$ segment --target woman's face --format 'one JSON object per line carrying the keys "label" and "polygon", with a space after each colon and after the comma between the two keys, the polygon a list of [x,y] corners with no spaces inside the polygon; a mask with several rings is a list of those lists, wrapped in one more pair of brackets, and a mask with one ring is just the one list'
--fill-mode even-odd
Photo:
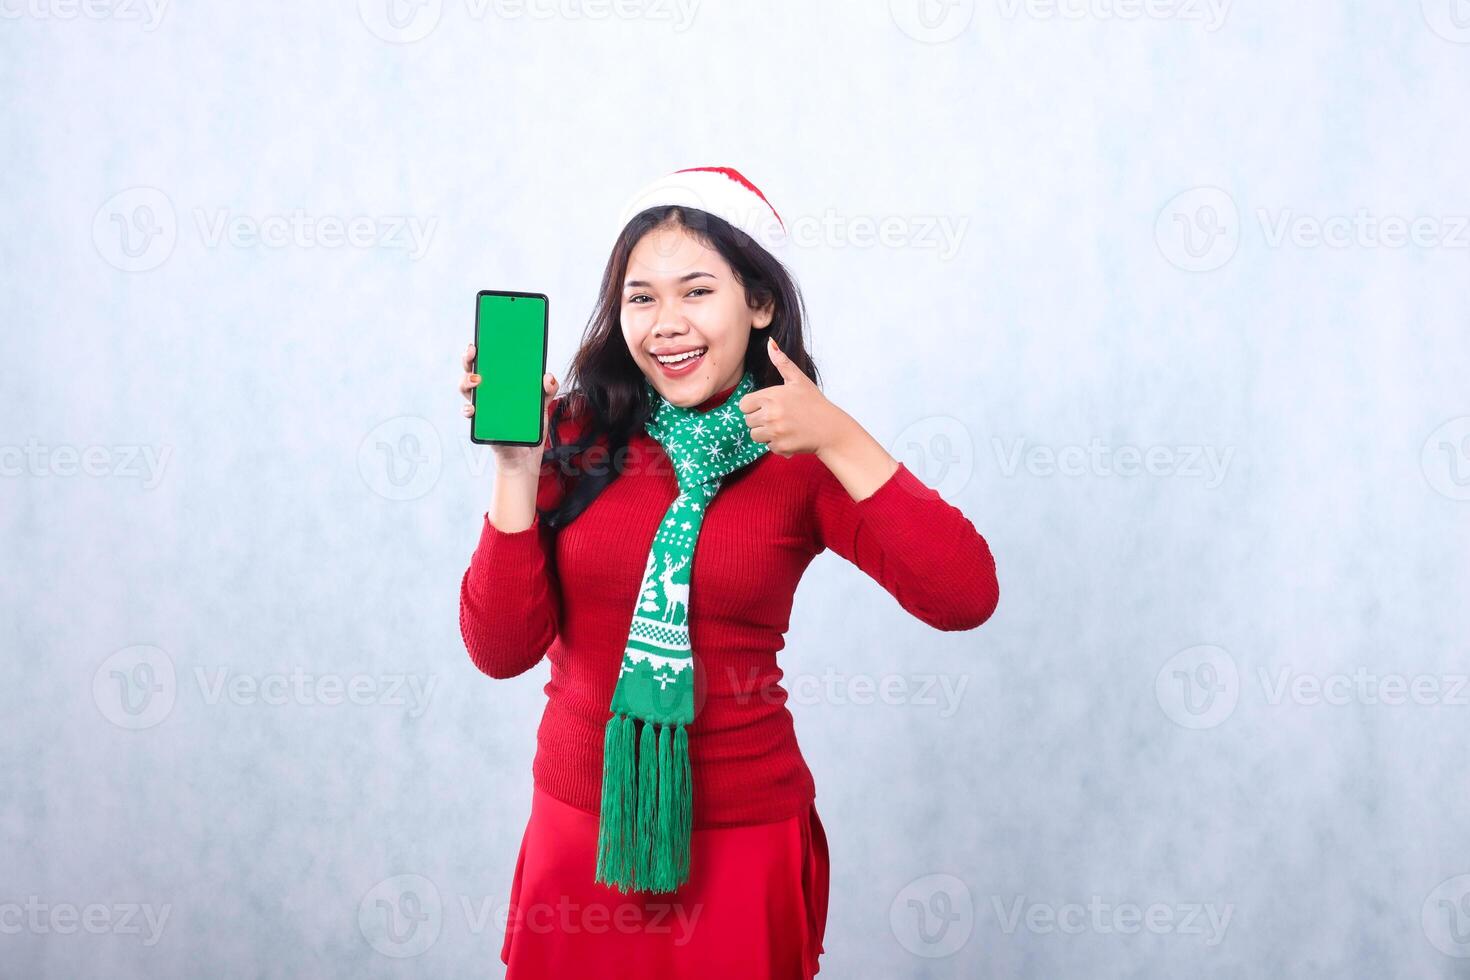
{"label": "woman's face", "polygon": [[[679,225],[662,225],[647,232],[631,252],[623,285],[621,324],[626,343],[638,367],[665,399],[680,407],[694,407],[740,380],[752,328],[764,328],[772,321],[773,307],[755,311],[747,305],[745,290],[724,258]],[[694,352],[671,363],[660,363],[660,355],[674,355]]]}

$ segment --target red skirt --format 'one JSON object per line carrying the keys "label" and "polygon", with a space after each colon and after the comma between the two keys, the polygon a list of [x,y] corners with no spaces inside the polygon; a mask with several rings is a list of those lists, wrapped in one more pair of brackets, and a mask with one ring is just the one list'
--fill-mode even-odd
{"label": "red skirt", "polygon": [[689,880],[675,892],[625,894],[594,880],[598,816],[563,803],[536,787],[516,866],[501,959],[507,965],[506,980],[547,980],[573,977],[590,979],[809,980],[818,972],[828,903],[829,869],[826,837],[813,803],[803,813],[779,822],[728,828],[695,829],[692,833]]}

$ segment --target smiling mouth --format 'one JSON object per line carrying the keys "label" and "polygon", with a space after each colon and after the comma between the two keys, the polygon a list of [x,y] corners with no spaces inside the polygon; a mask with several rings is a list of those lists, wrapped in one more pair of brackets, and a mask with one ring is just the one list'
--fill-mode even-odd
{"label": "smiling mouth", "polygon": [[689,351],[668,355],[654,355],[656,360],[663,365],[674,366],[695,360],[707,353],[708,347],[701,347]]}

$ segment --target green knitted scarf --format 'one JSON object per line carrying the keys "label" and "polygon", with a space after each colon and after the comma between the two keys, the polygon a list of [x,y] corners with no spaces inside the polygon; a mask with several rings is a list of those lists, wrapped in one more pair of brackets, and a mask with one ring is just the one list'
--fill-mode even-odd
{"label": "green knitted scarf", "polygon": [[670,404],[644,379],[652,412],[645,429],[664,448],[673,465],[679,491],[655,533],[646,562],[606,726],[596,872],[596,879],[621,891],[672,892],[688,879],[692,809],[687,727],[695,717],[694,661],[689,632],[690,586],[694,551],[705,513],[726,475],[760,458],[770,447],[753,440],[738,403],[756,384],[748,369],[723,404],[703,412]]}

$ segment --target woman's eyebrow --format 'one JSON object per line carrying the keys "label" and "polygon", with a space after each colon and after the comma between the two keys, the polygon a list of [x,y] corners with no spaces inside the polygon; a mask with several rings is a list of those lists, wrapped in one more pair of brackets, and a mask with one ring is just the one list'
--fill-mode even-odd
{"label": "woman's eyebrow", "polygon": [[[700,277],[716,278],[713,274],[701,271],[696,271],[685,274],[676,281],[682,283]],[[645,281],[637,280],[629,280],[625,282],[625,288],[641,287],[642,288],[651,288],[651,284]]]}

